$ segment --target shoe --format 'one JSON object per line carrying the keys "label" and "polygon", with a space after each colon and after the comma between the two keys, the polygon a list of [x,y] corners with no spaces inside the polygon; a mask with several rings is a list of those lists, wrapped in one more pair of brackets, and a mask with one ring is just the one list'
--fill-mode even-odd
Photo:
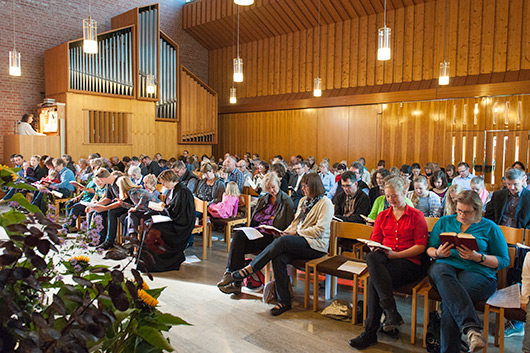
{"label": "shoe", "polygon": [[97,248],[104,249],[102,250],[107,250],[113,247],[114,245],[112,243],[104,242],[103,243],[96,247]]}
{"label": "shoe", "polygon": [[484,338],[481,332],[475,329],[469,329],[467,333],[467,341],[469,348],[469,352],[476,352],[483,349],[485,347],[486,343]]}
{"label": "shoe", "polygon": [[232,282],[230,284],[218,286],[219,290],[224,293],[227,294],[237,294],[237,295],[241,294],[241,287],[240,283]]}
{"label": "shoe", "polygon": [[378,331],[379,332],[393,338],[397,338],[399,336],[400,332],[398,328],[389,331],[385,331],[383,328],[383,326],[382,325]]}
{"label": "shoe", "polygon": [[396,309],[392,309],[390,310],[386,310],[385,313],[385,319],[383,323],[383,330],[387,332],[392,331],[397,328],[403,324],[404,324],[404,321],[399,313]]}
{"label": "shoe", "polygon": [[292,308],[290,304],[289,305],[277,304],[275,307],[270,310],[271,315],[276,316],[277,316],[291,309]]}
{"label": "shoe", "polygon": [[514,321],[507,321],[506,325],[505,326],[504,337],[511,337],[524,336],[524,326],[522,322]]}
{"label": "shoe", "polygon": [[365,331],[364,331],[357,337],[353,339],[349,340],[349,345],[354,348],[361,350],[365,349],[377,343],[377,335],[375,334],[369,334]]}
{"label": "shoe", "polygon": [[231,272],[227,271],[223,274],[223,276],[222,278],[217,284],[218,287],[225,286],[229,284],[234,281],[231,275]]}

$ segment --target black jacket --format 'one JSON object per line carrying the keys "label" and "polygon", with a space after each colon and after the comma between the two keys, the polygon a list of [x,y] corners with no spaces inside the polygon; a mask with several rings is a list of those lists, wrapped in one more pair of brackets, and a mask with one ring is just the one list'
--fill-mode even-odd
{"label": "black jacket", "polygon": [[333,200],[335,207],[335,216],[347,222],[359,223],[363,223],[365,222],[360,215],[366,216],[370,213],[371,209],[371,205],[369,197],[364,192],[359,189],[356,194],[354,198],[355,198],[354,211],[352,215],[348,217],[343,216],[344,212],[344,208],[347,196],[344,191],[336,196]]}
{"label": "black jacket", "polygon": [[[493,193],[491,200],[486,205],[485,217],[493,221],[497,224],[500,224],[510,192],[507,188]],[[530,191],[523,188],[516,211],[515,217],[517,228],[526,228],[530,229]]]}
{"label": "black jacket", "polygon": [[[292,199],[284,192],[280,190],[277,197],[276,204],[277,204],[272,225],[277,228],[281,230],[285,230],[289,226],[292,221],[294,217],[294,207]],[[258,199],[257,203],[253,211],[253,216],[268,205],[270,194],[266,194]],[[254,227],[259,224],[252,219],[251,226]]]}

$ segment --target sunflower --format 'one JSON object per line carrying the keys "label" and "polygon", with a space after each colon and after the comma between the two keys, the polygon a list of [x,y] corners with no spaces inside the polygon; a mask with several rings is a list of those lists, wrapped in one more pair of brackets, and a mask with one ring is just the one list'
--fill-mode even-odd
{"label": "sunflower", "polygon": [[[88,257],[84,256],[75,256],[73,259],[79,263],[80,262],[85,262],[83,263],[88,264],[90,260]],[[69,260],[72,261],[72,259]]]}
{"label": "sunflower", "polygon": [[139,289],[141,290],[138,290],[138,297],[145,303],[151,307],[154,307],[159,303],[158,300],[153,297],[144,290],[143,289]]}

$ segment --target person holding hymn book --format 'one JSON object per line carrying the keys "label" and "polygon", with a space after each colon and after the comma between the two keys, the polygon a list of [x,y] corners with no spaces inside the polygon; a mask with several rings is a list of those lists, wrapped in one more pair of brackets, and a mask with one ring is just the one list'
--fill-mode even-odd
{"label": "person holding hymn book", "polygon": [[329,250],[330,227],[333,214],[333,205],[330,199],[325,196],[325,189],[320,176],[315,173],[308,173],[301,179],[302,187],[305,197],[301,199],[294,219],[282,234],[271,243],[248,265],[238,271],[229,272],[223,279],[224,283],[235,282],[240,282],[245,278],[260,270],[271,260],[273,266],[278,304],[270,310],[271,315],[277,316],[291,309],[291,294],[289,288],[290,280],[287,271],[287,265],[294,260],[302,260],[306,261],[324,256]]}
{"label": "person holding hymn book", "polygon": [[349,341],[350,346],[357,349],[364,349],[378,342],[377,333],[381,326],[381,318],[384,311],[385,318],[381,329],[386,332],[393,332],[404,322],[397,309],[393,293],[393,288],[422,279],[425,273],[421,258],[421,256],[425,251],[428,241],[428,229],[423,213],[406,204],[405,194],[406,190],[406,183],[399,177],[391,177],[385,180],[384,188],[386,197],[391,207],[383,211],[376,218],[373,231],[370,239],[389,248],[382,248],[378,246],[372,246],[366,258],[366,262],[370,276],[367,285],[367,315],[364,331],[357,337]]}
{"label": "person holding hymn book", "polygon": [[[456,198],[456,215],[443,216],[435,225],[431,233],[427,254],[436,261],[431,267],[429,273],[430,281],[441,297],[441,353],[459,353],[461,348],[460,338],[462,334],[466,335],[470,352],[475,352],[485,347],[486,341],[481,332],[481,324],[474,308],[475,303],[488,299],[495,291],[497,286],[496,271],[509,265],[509,259],[507,243],[500,228],[492,221],[482,217],[482,202],[478,194],[470,190],[459,192]],[[469,247],[475,244],[470,238],[458,237],[462,242],[456,247],[443,233],[470,233],[475,239],[479,250],[473,250]]]}
{"label": "person holding hymn book", "polygon": [[292,221],[294,214],[294,209],[292,200],[286,193],[280,190],[280,182],[278,177],[273,173],[269,173],[262,179],[262,186],[266,194],[258,199],[257,203],[253,210],[252,220],[250,226],[258,230],[262,236],[258,238],[250,239],[243,230],[234,230],[228,257],[226,271],[221,280],[217,285],[221,292],[228,294],[237,294],[241,293],[241,280],[233,281],[231,276],[231,272],[245,267],[245,255],[251,253],[259,253],[275,240],[275,234],[260,226],[271,226],[283,231]]}

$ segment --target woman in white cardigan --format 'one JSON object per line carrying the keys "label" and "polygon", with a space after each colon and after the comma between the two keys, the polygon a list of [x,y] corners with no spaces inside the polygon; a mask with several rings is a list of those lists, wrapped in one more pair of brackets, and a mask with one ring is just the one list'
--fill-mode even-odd
{"label": "woman in white cardigan", "polygon": [[18,125],[17,132],[20,135],[31,135],[46,136],[46,135],[35,131],[31,125],[31,124],[33,120],[33,115],[29,114],[24,114],[21,120]]}
{"label": "woman in white cardigan", "polygon": [[289,277],[287,271],[287,265],[293,260],[301,259],[308,260],[321,257],[328,253],[331,220],[333,216],[333,204],[325,195],[325,189],[319,176],[315,173],[309,173],[304,175],[301,181],[301,186],[304,196],[300,201],[294,220],[284,232],[261,252],[249,265],[241,270],[225,274],[233,281],[241,281],[252,273],[261,269],[271,260],[273,265],[278,303],[270,312],[275,316],[279,315],[286,311],[291,309],[291,295],[289,289]]}

